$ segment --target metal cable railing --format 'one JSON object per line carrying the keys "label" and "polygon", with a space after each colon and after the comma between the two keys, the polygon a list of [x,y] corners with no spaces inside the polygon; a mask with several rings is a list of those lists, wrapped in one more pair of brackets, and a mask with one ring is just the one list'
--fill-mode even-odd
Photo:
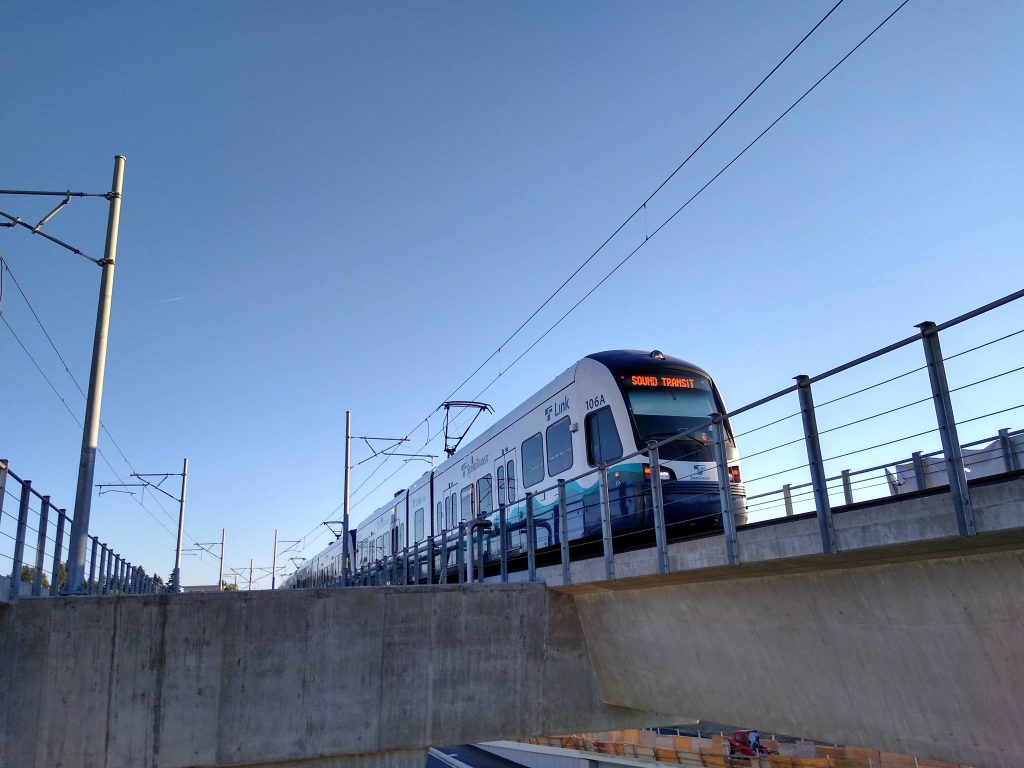
{"label": "metal cable railing", "polygon": [[13,533],[0,529],[0,555],[9,566],[10,581],[6,592],[0,599],[13,601],[22,597],[65,594],[142,594],[154,591],[155,584],[145,571],[93,537],[91,549],[87,549],[86,566],[87,577],[81,585],[66,585],[66,556],[70,541],[71,516],[53,504],[49,496],[44,495],[10,469],[6,461],[0,461],[0,528],[9,520],[13,523]]}

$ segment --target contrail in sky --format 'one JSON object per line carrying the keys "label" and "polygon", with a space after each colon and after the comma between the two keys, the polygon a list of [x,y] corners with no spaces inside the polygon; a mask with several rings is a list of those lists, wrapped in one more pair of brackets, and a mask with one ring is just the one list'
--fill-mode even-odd
{"label": "contrail in sky", "polygon": [[152,306],[153,305],[168,303],[173,302],[182,301],[184,297],[180,296],[171,298],[149,302],[146,305]]}

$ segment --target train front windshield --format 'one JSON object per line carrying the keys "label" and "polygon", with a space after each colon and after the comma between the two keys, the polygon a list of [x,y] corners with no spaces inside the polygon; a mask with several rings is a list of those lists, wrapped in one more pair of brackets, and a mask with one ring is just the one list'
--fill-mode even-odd
{"label": "train front windshield", "polygon": [[706,462],[714,461],[713,437],[706,425],[710,414],[718,410],[707,379],[689,374],[684,376],[634,376],[625,378],[627,399],[640,440],[640,447],[645,447],[648,440],[660,441],[681,434],[681,438],[659,448],[659,455],[662,460]]}

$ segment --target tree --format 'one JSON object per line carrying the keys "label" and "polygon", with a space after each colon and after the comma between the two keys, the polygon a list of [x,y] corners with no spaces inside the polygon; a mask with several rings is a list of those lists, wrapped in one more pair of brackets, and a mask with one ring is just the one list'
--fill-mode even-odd
{"label": "tree", "polygon": [[[36,573],[36,569],[34,567],[27,565],[22,565],[21,574],[21,582],[34,583]],[[41,586],[48,589],[50,586],[50,582],[44,570],[41,575]]]}
{"label": "tree", "polygon": [[237,584],[229,583],[222,581],[221,583],[222,591],[237,591],[238,589]]}

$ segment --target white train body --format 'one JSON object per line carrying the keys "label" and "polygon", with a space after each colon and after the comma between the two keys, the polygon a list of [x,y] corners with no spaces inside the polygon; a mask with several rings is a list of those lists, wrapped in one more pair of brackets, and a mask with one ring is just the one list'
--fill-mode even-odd
{"label": "white train body", "polygon": [[[556,550],[564,534],[574,545],[601,538],[600,473],[592,471],[602,462],[609,466],[609,496],[616,547],[653,541],[648,457],[642,455],[624,459],[653,440],[684,434],[660,449],[666,519],[670,537],[721,529],[718,473],[710,429],[690,430],[706,424],[711,412],[726,413],[725,405],[709,374],[695,365],[657,352],[611,351],[584,357],[453,455],[374,512],[353,533],[352,571],[362,570],[403,551],[425,550],[424,543],[433,536],[438,551],[442,535],[453,548],[461,523],[478,518],[490,519],[492,526],[484,535],[485,563],[496,569],[503,535],[512,569],[525,567],[526,535],[526,492],[531,492],[537,553]],[[317,586],[333,583],[342,571],[342,543],[340,539],[296,570],[284,586]],[[726,450],[732,495],[743,498],[735,443],[727,426]],[[566,481],[567,528],[562,532],[557,511],[557,481]],[[505,527],[500,526],[499,505],[505,505]]]}

